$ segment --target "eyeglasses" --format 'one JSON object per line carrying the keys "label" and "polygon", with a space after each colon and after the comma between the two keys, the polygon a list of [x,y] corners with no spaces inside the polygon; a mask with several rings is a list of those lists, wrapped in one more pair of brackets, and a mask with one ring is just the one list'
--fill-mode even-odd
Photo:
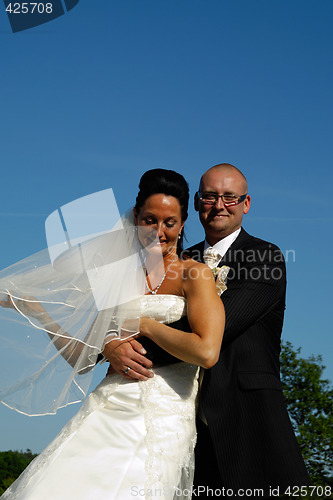
{"label": "eyeglasses", "polygon": [[208,192],[198,192],[199,199],[204,203],[208,205],[215,205],[217,202],[219,198],[221,198],[225,206],[228,207],[237,205],[244,201],[247,195],[248,194],[241,195],[241,196],[229,194],[220,195],[216,193]]}

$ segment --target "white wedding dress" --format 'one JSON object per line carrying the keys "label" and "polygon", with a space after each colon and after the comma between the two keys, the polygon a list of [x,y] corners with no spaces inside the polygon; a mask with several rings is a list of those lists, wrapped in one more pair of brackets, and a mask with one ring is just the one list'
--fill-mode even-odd
{"label": "white wedding dress", "polygon": [[[2,499],[37,500],[129,500],[136,497],[143,499],[157,498],[162,500],[189,499],[194,469],[194,448],[196,440],[195,419],[195,407],[198,388],[198,367],[181,361],[169,365],[154,367],[154,377],[144,382],[129,381],[117,374],[107,376],[88,397],[77,414],[63,429],[55,439],[28,467],[6,492],[2,495]],[[149,295],[141,298],[141,315],[151,317],[163,323],[173,323],[186,315],[186,298],[172,295]]]}

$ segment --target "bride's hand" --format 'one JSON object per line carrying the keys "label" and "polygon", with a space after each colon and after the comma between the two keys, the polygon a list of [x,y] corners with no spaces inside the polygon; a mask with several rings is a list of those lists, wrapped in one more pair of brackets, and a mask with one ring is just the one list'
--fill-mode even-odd
{"label": "bride's hand", "polygon": [[38,319],[47,313],[44,308],[38,300],[34,297],[29,297],[21,298],[15,301],[12,296],[8,294],[7,300],[1,300],[0,305],[5,308],[10,308],[14,309],[23,314]]}
{"label": "bride's hand", "polygon": [[9,295],[8,294],[6,300],[0,300],[0,306],[2,306],[4,308],[15,308],[13,298]]}

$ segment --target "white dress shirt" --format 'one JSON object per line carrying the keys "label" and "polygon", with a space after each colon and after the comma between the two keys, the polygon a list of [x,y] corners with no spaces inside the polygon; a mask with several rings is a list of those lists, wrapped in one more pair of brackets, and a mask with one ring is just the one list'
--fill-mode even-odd
{"label": "white dress shirt", "polygon": [[221,258],[224,256],[229,248],[236,239],[241,231],[241,227],[229,235],[219,241],[214,245],[210,246],[206,239],[204,245],[204,251],[208,249],[208,248],[212,248],[218,252],[221,256]]}

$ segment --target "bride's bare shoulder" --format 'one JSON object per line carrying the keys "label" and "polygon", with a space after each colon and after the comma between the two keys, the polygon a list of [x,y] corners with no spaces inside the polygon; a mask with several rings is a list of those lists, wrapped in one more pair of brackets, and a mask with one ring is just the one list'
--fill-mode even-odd
{"label": "bride's bare shoulder", "polygon": [[184,277],[189,277],[189,275],[193,274],[193,272],[199,273],[206,272],[207,268],[209,270],[208,266],[205,264],[194,260],[190,258],[185,258],[182,262]]}
{"label": "bride's bare shoulder", "polygon": [[183,279],[183,287],[185,295],[187,298],[200,295],[203,293],[210,293],[209,296],[213,296],[216,289],[215,284],[214,277],[211,269],[205,264],[196,261],[192,259],[188,259],[183,262],[183,271],[182,275]]}

